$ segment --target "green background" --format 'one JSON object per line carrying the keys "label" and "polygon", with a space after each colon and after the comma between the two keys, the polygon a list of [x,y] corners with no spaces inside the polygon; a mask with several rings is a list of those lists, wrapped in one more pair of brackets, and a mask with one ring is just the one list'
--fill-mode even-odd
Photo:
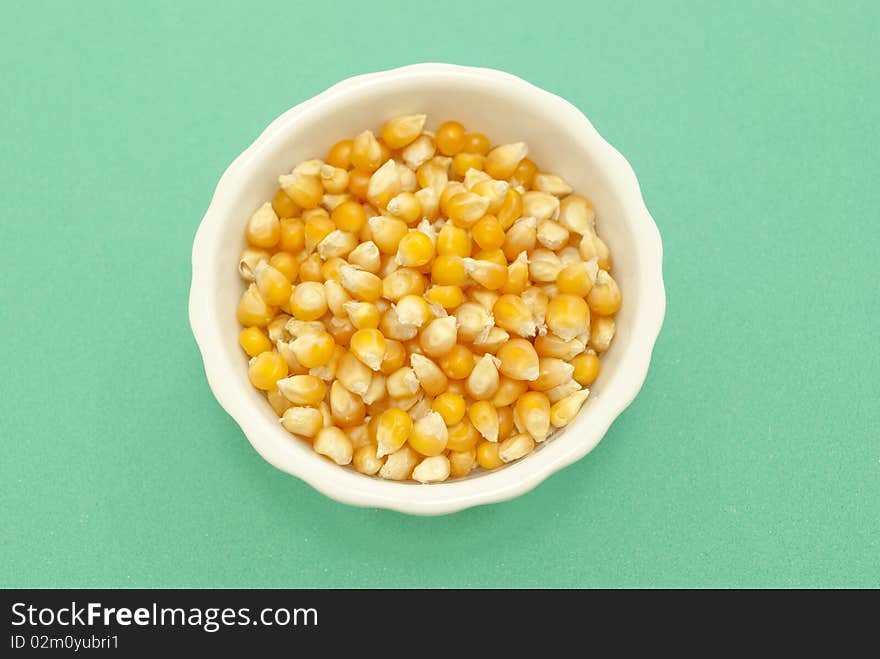
{"label": "green background", "polygon": [[[356,586],[880,586],[880,405],[878,401],[878,120],[880,6],[872,2],[432,2],[357,2],[348,7],[288,1],[273,3],[9,3],[0,8],[2,255],[0,259],[0,415],[2,498],[0,586]],[[573,101],[630,161],[664,239],[668,312],[645,387],[592,454],[519,499],[439,518],[418,518],[339,505],[265,463],[211,396],[187,319],[191,240],[222,171],[276,115],[347,76],[421,61],[446,61],[505,69]]]}

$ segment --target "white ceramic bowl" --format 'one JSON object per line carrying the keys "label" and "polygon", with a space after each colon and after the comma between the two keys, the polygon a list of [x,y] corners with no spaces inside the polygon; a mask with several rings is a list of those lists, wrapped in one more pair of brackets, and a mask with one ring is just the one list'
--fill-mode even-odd
{"label": "white ceramic bowl", "polygon": [[[626,160],[600,136],[582,113],[570,103],[513,75],[494,70],[439,64],[421,64],[350,78],[282,114],[227,168],[194,239],[189,310],[191,327],[201,351],[209,384],[221,406],[235,419],[255,449],[272,465],[300,478],[328,496],[348,504],[387,508],[413,514],[441,514],[516,497],[594,449],[616,417],[630,404],[642,386],[665,311],[665,295],[662,277],[662,245],[659,232],[644,204],[635,174]],[[275,191],[278,177],[303,159],[321,156],[337,140],[380,125],[395,114],[427,113],[430,128],[447,119],[459,120],[469,129],[486,133],[494,143],[526,141],[532,159],[568,180],[576,191],[590,197],[597,211],[599,232],[614,256],[614,274],[625,299],[617,318],[617,333],[587,402],[571,424],[528,457],[492,472],[477,471],[465,479],[427,485],[393,482],[368,477],[333,464],[288,435],[265,400],[248,382],[246,360],[239,347],[235,307],[243,289],[236,265],[243,243],[243,229],[248,216]]]}

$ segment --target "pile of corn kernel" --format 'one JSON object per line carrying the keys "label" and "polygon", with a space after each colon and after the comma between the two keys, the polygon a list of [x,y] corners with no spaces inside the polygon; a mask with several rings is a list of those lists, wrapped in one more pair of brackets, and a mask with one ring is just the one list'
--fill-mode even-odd
{"label": "pile of corn kernel", "polygon": [[369,131],[334,145],[324,160],[306,160],[279,178],[279,190],[248,220],[238,271],[249,284],[237,308],[241,346],[250,357],[248,378],[262,392],[288,431],[337,464],[386,479],[429,483],[465,476],[478,465],[488,471],[527,456],[555,430],[573,421],[599,372],[599,358],[613,339],[622,294],[610,273],[612,262],[607,246],[596,234],[594,208],[559,176],[539,171],[522,142],[492,146],[484,134],[467,132],[459,122],[446,121],[433,132],[425,130],[426,115],[408,115],[387,121],[378,137]]}

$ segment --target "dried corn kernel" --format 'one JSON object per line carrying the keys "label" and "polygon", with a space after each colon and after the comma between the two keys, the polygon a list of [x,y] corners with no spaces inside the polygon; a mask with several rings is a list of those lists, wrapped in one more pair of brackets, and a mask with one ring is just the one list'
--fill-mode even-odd
{"label": "dried corn kernel", "polygon": [[412,474],[412,478],[421,483],[427,483],[440,482],[446,480],[450,474],[450,463],[448,459],[445,455],[436,455],[438,456],[428,457],[421,461],[414,469]]}
{"label": "dried corn kernel", "polygon": [[535,447],[535,441],[529,434],[519,434],[505,440],[499,445],[498,452],[498,456],[502,462],[507,463],[520,459],[533,451]]}
{"label": "dried corn kernel", "polygon": [[405,147],[413,141],[420,135],[426,120],[426,115],[422,114],[414,114],[412,115],[399,116],[386,122],[381,131],[382,138],[390,149],[399,149]]}
{"label": "dried corn kernel", "polygon": [[244,351],[251,357],[255,357],[261,353],[272,350],[272,343],[263,331],[258,327],[249,327],[242,330],[239,335],[239,342]]}
{"label": "dried corn kernel", "polygon": [[514,419],[516,427],[522,432],[528,432],[536,442],[540,442],[547,438],[550,427],[550,404],[546,395],[540,392],[530,391],[522,396],[516,403],[514,409]]}
{"label": "dried corn kernel", "polygon": [[487,441],[483,441],[476,447],[476,458],[479,465],[485,469],[491,470],[502,466],[504,462],[499,455],[500,444]]}
{"label": "dried corn kernel", "polygon": [[430,457],[439,455],[445,450],[448,440],[448,430],[441,416],[436,412],[431,411],[423,417],[414,422],[412,430],[408,440],[408,445],[422,455]]}
{"label": "dried corn kernel", "polygon": [[540,360],[532,343],[522,338],[513,338],[499,348],[496,355],[500,363],[499,370],[503,375],[516,380],[527,381],[537,381],[540,376]]}
{"label": "dried corn kernel", "polygon": [[249,243],[255,247],[268,248],[274,247],[279,241],[281,236],[281,228],[279,220],[271,204],[265,203],[255,211],[248,221],[245,232],[245,236]]}
{"label": "dried corn kernel", "polygon": [[310,438],[314,438],[323,427],[323,417],[320,411],[314,407],[296,406],[288,408],[283,414],[281,422],[285,429],[294,434]]}
{"label": "dried corn kernel", "polygon": [[339,465],[346,465],[351,463],[353,455],[353,446],[350,439],[343,430],[334,426],[323,428],[318,432],[313,444],[314,450],[318,453],[327,457]]}
{"label": "dried corn kernel", "polygon": [[286,377],[288,373],[288,368],[287,364],[280,354],[271,351],[267,351],[259,354],[251,359],[249,363],[248,374],[250,381],[256,388],[267,391],[274,389],[278,386],[280,380]]}

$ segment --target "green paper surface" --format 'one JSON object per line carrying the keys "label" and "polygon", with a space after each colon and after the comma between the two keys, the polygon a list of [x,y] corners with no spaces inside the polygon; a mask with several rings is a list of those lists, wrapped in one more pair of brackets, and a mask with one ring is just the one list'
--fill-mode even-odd
{"label": "green paper surface", "polygon": [[[559,586],[880,586],[880,464],[878,223],[880,169],[878,123],[880,5],[872,2],[434,2],[359,2],[348,5],[290,2],[3,3],[0,9],[0,187],[2,191],[0,329],[0,511],[0,586],[208,587]],[[187,319],[191,240],[223,170],[277,115],[345,77],[421,61],[443,61],[505,69],[572,101],[631,162],[664,240],[668,311],[644,389],[592,454],[516,500],[435,519],[341,506],[264,462],[213,399]]]}

